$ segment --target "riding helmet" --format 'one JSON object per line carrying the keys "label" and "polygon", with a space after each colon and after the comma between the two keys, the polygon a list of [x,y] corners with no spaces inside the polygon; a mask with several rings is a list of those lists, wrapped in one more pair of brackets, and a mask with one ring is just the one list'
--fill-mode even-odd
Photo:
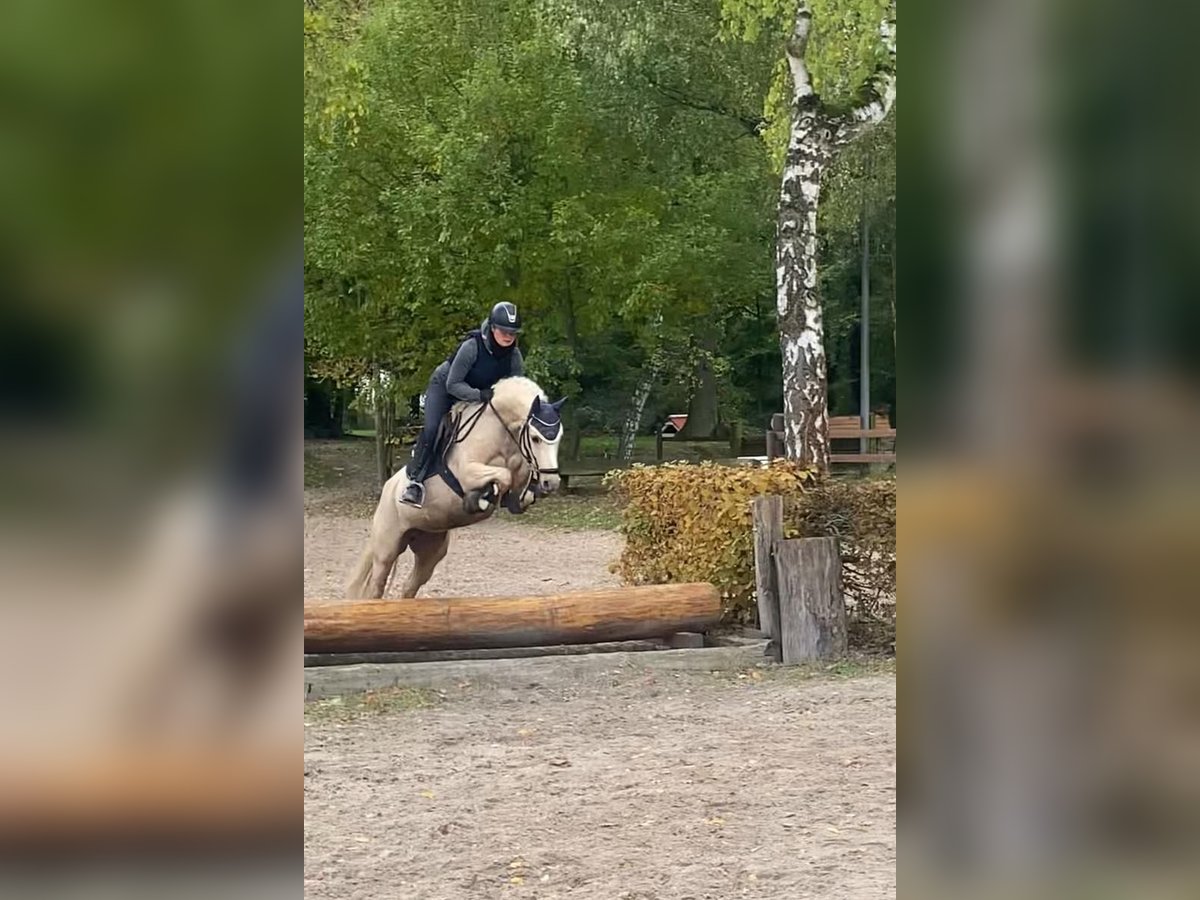
{"label": "riding helmet", "polygon": [[514,302],[502,301],[494,305],[489,316],[489,324],[493,327],[511,334],[518,334],[521,330],[521,317]]}

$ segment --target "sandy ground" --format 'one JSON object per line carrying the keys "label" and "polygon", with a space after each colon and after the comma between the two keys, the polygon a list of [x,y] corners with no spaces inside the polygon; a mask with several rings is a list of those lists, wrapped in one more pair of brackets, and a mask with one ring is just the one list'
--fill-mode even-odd
{"label": "sandy ground", "polygon": [[[620,553],[621,536],[604,531],[565,531],[527,527],[497,518],[452,533],[450,551],[419,596],[511,596],[548,594],[620,584],[620,580],[607,569]],[[307,516],[305,526],[305,597],[338,598],[369,534],[370,521],[368,517]],[[408,552],[398,562],[385,596],[396,597],[414,558]]]}
{"label": "sandy ground", "polygon": [[311,898],[593,898],[597,900],[722,900],[729,897],[870,899],[895,896],[894,679],[883,675],[840,680],[649,672],[636,670],[568,684],[507,689],[467,687],[433,708],[371,716],[348,723],[316,721],[306,727],[305,828],[305,896]]}
{"label": "sandy ground", "polygon": [[[505,596],[545,594],[620,584],[608,568],[621,552],[621,536],[607,531],[583,530],[572,531],[532,527],[502,510],[482,524],[453,532],[449,552],[420,596]],[[306,465],[319,465],[327,482],[305,490],[305,597],[338,598],[366,542],[378,496],[369,441],[352,444],[313,441],[306,444]],[[408,552],[399,559],[385,596],[396,597],[414,558]]]}
{"label": "sandy ground", "polygon": [[[874,899],[895,896],[895,677],[874,675],[848,679],[799,677],[794,671],[691,673],[651,672],[636,666],[585,677],[542,678],[537,684],[496,687],[462,684],[429,708],[367,715],[347,721],[311,713],[306,728],[305,825],[305,897],[333,900],[499,898],[589,898],[593,900],[722,900],[729,897]],[[424,595],[494,595],[550,593],[619,583],[607,567],[620,551],[620,536],[609,532],[549,530],[500,519],[459,532]],[[305,595],[336,597],[366,538],[373,502],[345,491],[306,491]],[[389,594],[393,595],[409,562],[402,557]]]}

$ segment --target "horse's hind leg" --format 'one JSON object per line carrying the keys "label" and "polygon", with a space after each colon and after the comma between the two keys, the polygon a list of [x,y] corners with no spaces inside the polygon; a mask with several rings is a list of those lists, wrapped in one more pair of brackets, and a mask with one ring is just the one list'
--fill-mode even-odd
{"label": "horse's hind leg", "polygon": [[368,589],[367,598],[382,598],[387,586],[388,581],[397,560],[407,547],[402,537],[398,540],[391,540],[380,547],[374,548],[372,552],[371,573],[368,580]]}
{"label": "horse's hind leg", "polygon": [[396,478],[392,478],[384,487],[373,521],[367,545],[360,559],[358,567],[347,588],[347,596],[352,599],[377,599],[383,596],[396,561],[406,548],[411,532],[401,520],[395,499]]}
{"label": "horse's hind leg", "polygon": [[436,567],[447,554],[450,541],[450,532],[413,532],[408,546],[413,552],[415,558],[413,567],[402,588],[401,596],[408,598],[415,597],[420,589],[429,581]]}

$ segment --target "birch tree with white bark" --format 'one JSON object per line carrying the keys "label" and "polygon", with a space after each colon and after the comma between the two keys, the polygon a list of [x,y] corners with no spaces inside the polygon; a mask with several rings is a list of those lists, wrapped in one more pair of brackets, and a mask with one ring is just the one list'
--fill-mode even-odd
{"label": "birch tree with white bark", "polygon": [[[829,465],[827,375],[822,302],[819,294],[817,215],[823,174],[837,152],[886,118],[896,97],[896,0],[790,0],[785,54],[788,72],[786,100],[779,98],[788,122],[779,198],[776,239],[776,303],[781,347],[787,457],[825,471]],[[755,36],[766,15],[778,15],[780,8],[746,0],[725,0],[726,15],[748,36]],[[874,65],[849,92],[835,81],[856,69],[854,65],[838,65],[838,58],[870,59]],[[873,47],[856,46],[855,35],[866,33],[873,30]],[[825,68],[820,79],[813,69]]]}

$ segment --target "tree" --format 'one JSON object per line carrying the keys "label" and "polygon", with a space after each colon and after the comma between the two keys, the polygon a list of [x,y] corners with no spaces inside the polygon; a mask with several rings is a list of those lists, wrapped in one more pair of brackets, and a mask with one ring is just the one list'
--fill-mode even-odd
{"label": "tree", "polygon": [[620,292],[616,312],[641,345],[641,367],[625,381],[628,397],[620,423],[620,455],[628,457],[652,392],[663,377],[688,385],[689,431],[711,432],[722,415],[717,399],[727,397],[732,365],[720,336],[729,322],[752,312],[772,272],[762,225],[771,201],[769,158],[759,137],[765,124],[761,110],[772,73],[766,35],[758,42],[723,41],[720,8],[710,0],[678,0],[649,4],[635,0],[600,3],[554,2],[571,51],[588,73],[586,80],[618,100],[623,132],[633,137],[642,159],[619,174],[629,186],[642,185],[646,200],[636,208],[642,219],[626,252],[606,255],[605,281]]}
{"label": "tree", "polygon": [[[828,467],[828,391],[823,312],[819,289],[817,217],[823,173],[840,150],[882,121],[892,108],[896,90],[895,62],[896,32],[894,0],[788,0],[794,3],[784,50],[791,82],[786,103],[788,126],[777,218],[776,255],[776,303],[782,359],[787,456],[824,470]],[[783,13],[783,4],[725,0],[726,12],[747,36],[756,36],[763,23]],[[848,82],[848,76],[863,74],[856,91]],[[814,28],[822,28],[820,42],[813,44]],[[814,8],[825,16],[823,25],[815,18]],[[818,93],[818,84],[828,88],[825,97]]]}
{"label": "tree", "polygon": [[[710,366],[723,419],[741,417],[763,391],[763,340],[772,282],[770,215],[776,189],[762,111],[774,71],[766,33],[754,41],[722,40],[720,9],[712,0],[577,2],[571,0],[456,0],[440,5],[418,0],[325,0],[306,17],[305,198],[307,348],[313,374],[337,376],[339,384],[387,383],[402,396],[420,391],[429,372],[499,294],[521,303],[530,324],[522,339],[530,372],[553,393],[569,395],[572,436],[584,426],[622,433],[626,453],[648,412],[686,406],[702,359]],[[706,336],[732,333],[737,341],[705,347]]]}

